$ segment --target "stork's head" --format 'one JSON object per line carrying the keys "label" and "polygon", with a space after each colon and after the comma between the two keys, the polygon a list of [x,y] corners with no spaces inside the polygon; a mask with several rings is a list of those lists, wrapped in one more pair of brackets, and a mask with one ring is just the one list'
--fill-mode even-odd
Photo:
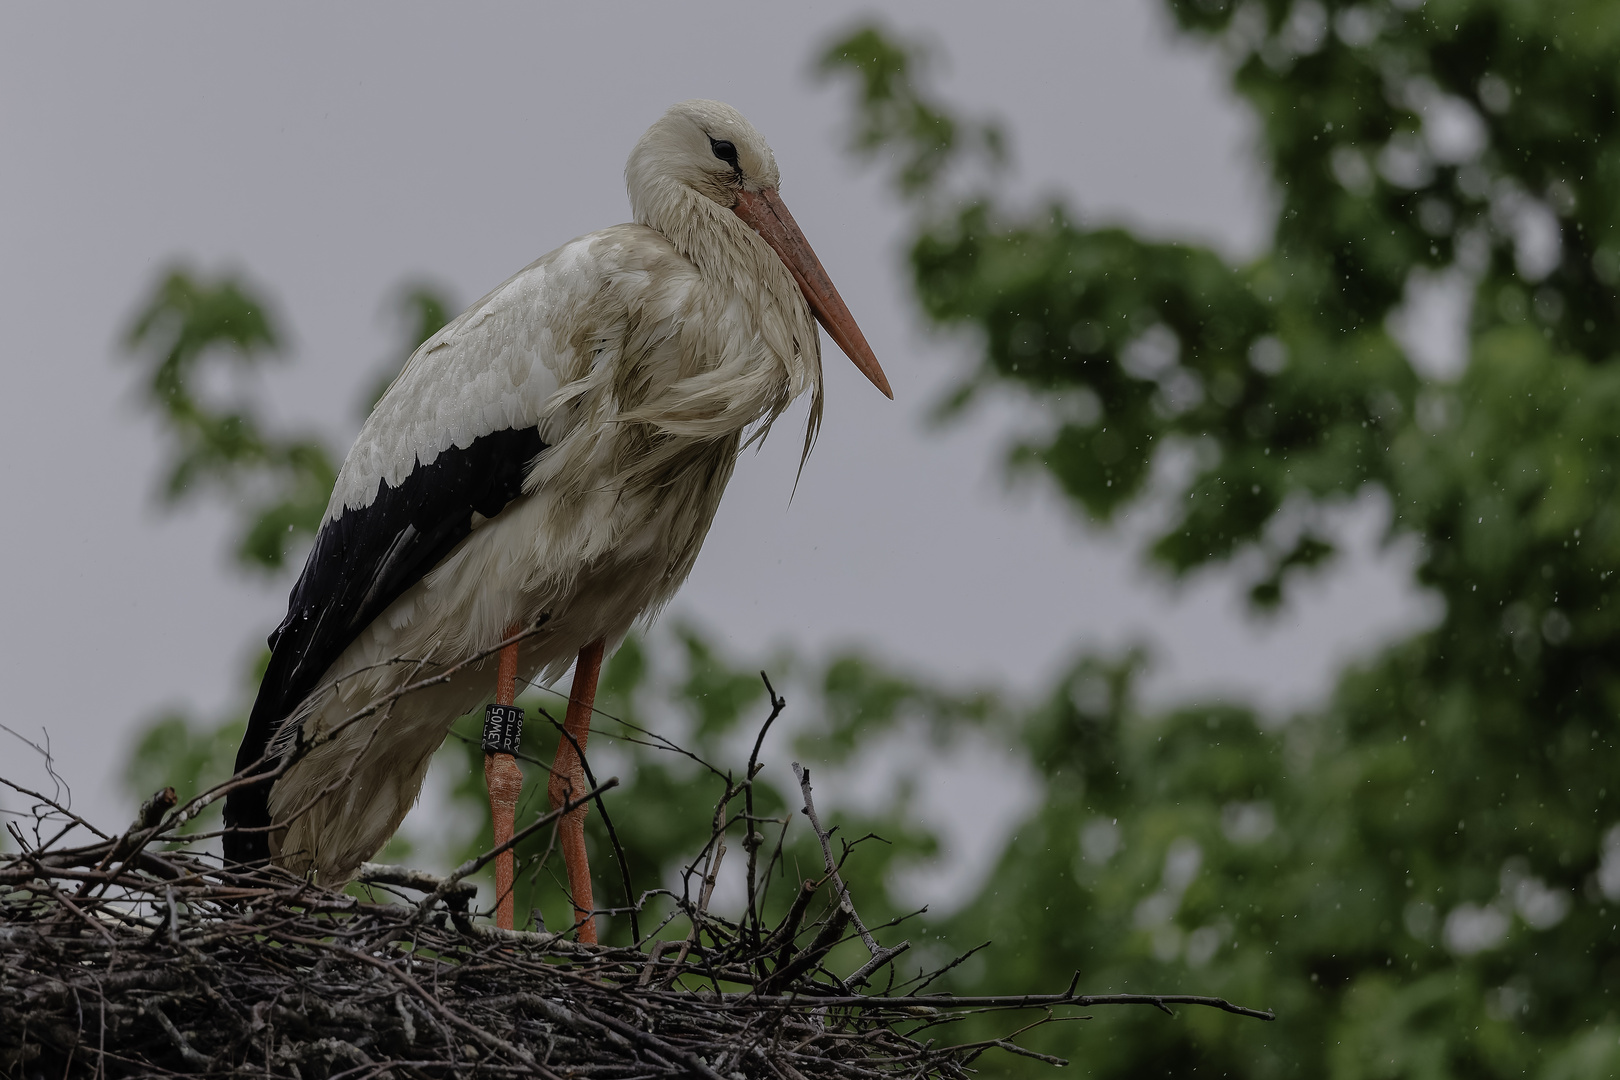
{"label": "stork's head", "polygon": [[678,208],[685,200],[669,196],[690,193],[732,212],[770,246],[794,278],[816,318],[850,359],[886,396],[894,397],[878,361],[820,262],[778,195],[780,178],[774,155],[763,137],[735,108],[717,101],[697,99],[672,106],[640,139],[627,162],[626,179],[635,219],[676,239]]}
{"label": "stork's head", "polygon": [[737,110],[721,102],[699,99],[674,105],[645,133],[630,156],[625,175],[633,203],[663,182],[674,181],[729,209],[734,206],[738,191],[778,187],[780,179],[774,155],[763,137]]}

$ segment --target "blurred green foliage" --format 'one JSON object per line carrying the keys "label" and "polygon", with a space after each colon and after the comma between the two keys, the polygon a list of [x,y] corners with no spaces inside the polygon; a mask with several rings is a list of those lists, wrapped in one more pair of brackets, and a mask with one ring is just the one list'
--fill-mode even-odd
{"label": "blurred green foliage", "polygon": [[[763,813],[789,817],[789,753],[825,770],[857,771],[877,760],[886,797],[836,815],[846,838],[876,832],[845,867],[867,922],[900,914],[900,874],[938,853],[919,794],[936,762],[1010,743],[1029,772],[1033,803],[989,873],[951,907],[909,925],[917,966],[944,962],[992,938],[992,948],[954,969],[939,986],[970,992],[1054,991],[1078,969],[1086,991],[1215,993],[1278,1010],[1274,1025],[1185,1010],[1174,1022],[1152,1012],[1042,1028],[1025,1036],[1039,1050],[1069,1057],[1086,1077],[1535,1077],[1562,1080],[1620,1076],[1619,630],[1610,594],[1620,558],[1620,5],[1442,1],[1172,0],[1182,31],[1222,51],[1237,93],[1256,111],[1278,212],[1270,248],[1242,266],[1194,245],[1145,241],[1059,203],[1023,210],[1003,196],[1004,142],[996,125],[961,118],[918,77],[920,53],[871,26],[853,30],[822,59],[828,71],[855,82],[852,148],[888,169],[911,220],[910,270],[926,316],[984,343],[982,362],[942,406],[947,417],[989,386],[1015,388],[1029,402],[1012,467],[1046,472],[1077,511],[1106,522],[1150,497],[1178,509],[1143,554],[1172,573],[1253,566],[1251,597],[1260,611],[1285,603],[1294,581],[1336,554],[1326,511],[1373,488],[1392,505],[1391,538],[1411,537],[1419,581],[1444,603],[1438,624],[1345,673],[1328,700],[1283,724],[1231,705],[1152,711],[1137,704],[1142,655],[1084,656],[1030,703],[942,688],[855,655],[818,665],[778,656],[764,664],[793,699],[755,793]],[[725,658],[688,627],[629,644],[609,663],[591,748],[596,774],[622,779],[608,800],[636,887],[681,889],[680,870],[702,850],[721,778],[640,730],[675,741],[740,776],[767,704],[754,667]],[[1414,365],[1388,328],[1414,285],[1448,279],[1471,296],[1466,367],[1450,376]],[[275,340],[265,331],[207,338],[206,304],[183,316],[154,355],[157,413],[190,448],[201,425],[165,402],[189,400],[198,339],[246,354]],[[138,760],[142,795],[164,777],[218,779],[220,734],[169,720],[148,733]],[[455,857],[489,842],[478,751],[470,725],[446,744],[453,808],[470,822]],[[818,863],[796,829],[773,880],[778,899]],[[590,842],[604,902],[624,903],[599,813]],[[567,910],[554,880],[526,881],[518,910]],[[1000,795],[974,788],[956,794],[962,814]],[[1005,1033],[1008,1018],[970,1018],[973,1034]],[[1016,1058],[983,1059],[1010,1074],[1047,1068]],[[532,723],[534,756],[545,761],[556,739]],[[544,691],[526,698],[532,716],[557,700]],[[202,298],[232,286],[190,283]],[[242,467],[275,472],[274,455]]]}
{"label": "blurred green foliage", "polygon": [[337,473],[327,450],[315,437],[286,437],[269,434],[244,391],[234,403],[213,402],[202,383],[211,358],[228,358],[237,371],[251,371],[280,348],[281,337],[263,303],[243,281],[229,275],[212,282],[201,281],[182,267],[170,269],[144,304],[126,336],[126,346],[145,370],[146,402],[162,419],[173,450],[161,494],[171,504],[215,490],[239,504],[244,524],[236,549],[239,562],[280,569],[290,548],[315,534]]}
{"label": "blurred green foliage", "polygon": [[[1241,710],[1199,709],[1142,717],[1128,703],[1128,665],[1109,678],[1085,665],[1020,727],[1030,759],[1045,776],[1045,802],[1014,839],[989,890],[949,923],[958,944],[994,934],[1002,953],[975,986],[1003,991],[1059,981],[1076,966],[1100,989],[1194,988],[1278,1007],[1282,1020],[1262,1031],[1191,1015],[1169,1032],[1142,1017],[1109,1018],[1082,1035],[1042,1030],[1031,1041],[1078,1057],[1094,1075],[1605,1076],[1620,1074],[1614,904],[1620,900],[1614,709],[1620,697],[1610,577],[1620,557],[1617,497],[1620,292],[1620,8],[1610,3],[1340,3],[1189,0],[1168,5],[1184,31],[1224,51],[1236,91],[1256,113],[1278,208],[1270,250],[1240,267],[1194,245],[1145,242],[1123,229],[1091,229],[1062,203],[1022,211],[1000,196],[993,175],[947,197],[916,189],[917,130],[891,126],[853,148],[886,164],[915,217],[909,261],[924,312],[985,342],[983,362],[945,406],[957,410],[987,385],[1018,387],[1033,407],[1013,466],[1045,470],[1080,511],[1103,522],[1152,493],[1177,510],[1146,554],[1174,574],[1260,555],[1251,598],[1262,608],[1283,602],[1290,580],[1334,555],[1323,510],[1374,485],[1395,507],[1389,534],[1418,539],[1418,580],[1445,602],[1441,623],[1346,675],[1325,708],[1270,732]],[[1472,296],[1466,369],[1449,379],[1413,366],[1388,327],[1422,280],[1449,280]],[[860,109],[913,108],[949,115],[917,88],[911,54],[868,27],[826,51],[824,67],[856,81]],[[945,190],[973,151],[937,140],[929,182]],[[1156,463],[1180,454],[1182,486],[1155,493]]]}

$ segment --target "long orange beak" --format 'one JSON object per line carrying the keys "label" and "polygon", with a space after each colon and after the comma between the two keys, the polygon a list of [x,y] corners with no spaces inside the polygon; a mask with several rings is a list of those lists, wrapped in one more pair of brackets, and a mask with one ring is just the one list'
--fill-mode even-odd
{"label": "long orange beak", "polygon": [[770,245],[793,275],[817,319],[840,348],[879,390],[892,400],[893,394],[887,379],[865,338],[813,250],[775,190],[766,189],[756,192],[740,192],[734,212]]}

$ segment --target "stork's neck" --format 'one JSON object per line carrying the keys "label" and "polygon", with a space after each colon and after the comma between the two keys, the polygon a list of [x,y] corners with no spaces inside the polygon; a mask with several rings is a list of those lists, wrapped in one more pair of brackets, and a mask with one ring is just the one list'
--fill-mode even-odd
{"label": "stork's neck", "polygon": [[778,259],[741,219],[725,207],[685,185],[664,179],[646,184],[633,200],[634,220],[662,234],[712,282],[730,284],[768,280]]}
{"label": "stork's neck", "polygon": [[747,323],[747,331],[717,345],[711,384],[705,391],[724,415],[741,419],[736,431],[759,420],[771,423],[795,397],[808,390],[812,396],[806,452],[820,420],[822,392],[819,333],[809,306],[790,272],[770,246],[731,210],[680,183],[655,181],[631,189],[636,221],[662,234],[695,268],[709,286],[711,302],[733,318],[740,316]]}

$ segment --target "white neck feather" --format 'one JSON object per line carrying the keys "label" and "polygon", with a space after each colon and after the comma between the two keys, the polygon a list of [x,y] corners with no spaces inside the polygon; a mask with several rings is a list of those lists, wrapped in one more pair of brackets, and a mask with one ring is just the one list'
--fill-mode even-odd
{"label": "white neck feather", "polygon": [[789,271],[769,245],[729,209],[686,184],[655,173],[656,154],[633,155],[626,173],[635,220],[665,236],[697,269],[710,288],[715,305],[710,317],[744,315],[753,340],[729,342],[700,374],[682,380],[679,388],[661,403],[657,424],[666,431],[702,438],[734,435],[754,426],[749,442],[763,438],[792,401],[807,391],[812,394],[803,455],[808,456],[821,422],[823,398],[819,332],[805,299]]}

